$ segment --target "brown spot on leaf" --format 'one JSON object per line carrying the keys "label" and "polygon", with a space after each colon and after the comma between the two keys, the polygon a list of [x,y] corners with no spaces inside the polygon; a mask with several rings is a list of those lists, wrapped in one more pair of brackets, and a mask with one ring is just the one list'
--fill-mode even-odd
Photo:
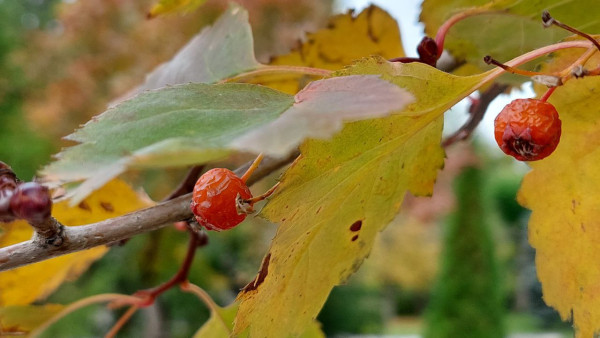
{"label": "brown spot on leaf", "polygon": [[359,236],[358,235],[354,235],[351,240],[353,241],[353,242],[357,240]]}
{"label": "brown spot on leaf", "polygon": [[89,205],[86,201],[83,201],[78,204],[78,207],[84,210],[92,212],[90,211],[92,211],[90,206]]}
{"label": "brown spot on leaf", "polygon": [[108,202],[100,202],[100,205],[105,211],[110,212],[114,212],[114,208],[112,204]]}
{"label": "brown spot on leaf", "polygon": [[586,230],[584,224],[585,223],[581,223],[580,225],[583,232],[587,231]]}
{"label": "brown spot on leaf", "polygon": [[355,222],[350,226],[350,230],[353,232],[357,232],[357,231],[361,230],[362,224],[362,220],[359,220]]}
{"label": "brown spot on leaf", "polygon": [[258,274],[256,278],[242,289],[242,292],[246,293],[250,291],[256,290],[264,281],[268,274],[268,267],[270,262],[271,254],[270,252],[263,260],[262,263],[261,267]]}

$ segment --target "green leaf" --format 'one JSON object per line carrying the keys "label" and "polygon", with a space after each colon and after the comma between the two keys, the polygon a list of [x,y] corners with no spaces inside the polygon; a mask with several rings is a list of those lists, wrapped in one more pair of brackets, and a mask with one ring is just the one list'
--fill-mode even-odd
{"label": "green leaf", "polygon": [[596,1],[565,1],[559,0],[537,1],[504,0],[498,1],[465,0],[425,0],[422,7],[421,21],[425,23],[426,35],[435,36],[439,27],[454,14],[475,8],[487,8],[490,12],[483,14],[469,17],[457,23],[448,33],[444,46],[452,55],[460,60],[464,60],[480,69],[490,69],[483,61],[483,56],[490,55],[499,61],[504,62],[524,53],[543,46],[557,42],[572,34],[555,26],[544,28],[541,19],[542,10],[548,10],[558,20],[588,32],[593,33],[600,31],[600,23],[597,19],[597,12],[589,9],[597,7]]}
{"label": "green leaf", "polygon": [[146,92],[107,111],[67,138],[82,143],[64,150],[58,155],[58,160],[45,168],[42,172],[48,179],[68,182],[86,180],[77,190],[73,199],[75,203],[130,167],[161,167],[189,165],[224,158],[229,152],[227,145],[231,139],[275,118],[292,105],[294,97],[264,87],[246,84],[225,84],[221,85],[187,84]]}
{"label": "green leaf", "polygon": [[193,83],[214,83],[226,78],[262,66],[255,60],[252,32],[248,20],[248,12],[241,7],[232,4],[226,12],[210,27],[205,28],[201,33],[197,35],[168,62],[161,65],[147,76],[146,81],[138,88],[136,92],[164,87],[170,85]]}
{"label": "green leaf", "polygon": [[248,331],[251,336],[282,336],[300,334],[317,315],[333,286],[341,283],[357,269],[368,254],[378,233],[394,218],[407,191],[417,195],[430,195],[437,172],[443,165],[444,152],[440,146],[443,118],[442,114],[459,100],[475,90],[486,74],[470,77],[456,77],[422,64],[391,64],[380,58],[370,58],[336,75],[375,74],[409,91],[416,97],[416,101],[399,114],[385,118],[351,123],[329,141],[308,140],[301,147],[301,156],[283,176],[280,187],[262,212],[264,216],[280,225],[258,276],[238,296],[240,307],[236,320],[235,333]]}

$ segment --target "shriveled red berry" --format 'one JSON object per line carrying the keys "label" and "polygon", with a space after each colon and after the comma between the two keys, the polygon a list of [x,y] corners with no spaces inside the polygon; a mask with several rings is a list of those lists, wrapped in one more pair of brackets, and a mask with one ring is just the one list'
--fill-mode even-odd
{"label": "shriveled red berry", "polygon": [[242,211],[238,210],[237,203],[238,196],[242,199],[251,199],[252,195],[249,189],[243,181],[230,170],[222,168],[215,168],[202,175],[195,184],[191,205],[191,209],[195,216],[198,223],[210,230],[220,231],[232,228],[239,224],[246,218],[247,214]]}
{"label": "shriveled red berry", "polygon": [[52,200],[48,188],[35,182],[28,182],[18,185],[11,198],[10,202],[10,206],[13,212],[18,218],[30,221],[42,221],[51,215]]}
{"label": "shriveled red berry", "polygon": [[495,120],[495,139],[501,149],[507,154],[521,161],[533,161],[540,160],[550,155],[556,148],[559,142],[561,134],[561,123],[558,113],[553,105],[545,101],[534,99],[516,99],[504,107]]}

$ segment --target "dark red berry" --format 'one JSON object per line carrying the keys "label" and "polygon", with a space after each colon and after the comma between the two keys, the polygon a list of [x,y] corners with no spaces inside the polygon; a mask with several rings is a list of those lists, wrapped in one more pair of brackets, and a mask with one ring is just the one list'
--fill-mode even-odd
{"label": "dark red berry", "polygon": [[3,162],[0,161],[0,222],[13,222],[16,218],[10,206],[10,201],[15,189],[17,188],[16,177],[14,173],[10,167]]}
{"label": "dark red berry", "polygon": [[435,40],[431,38],[426,36],[421,41],[417,47],[417,51],[419,55],[419,59],[424,63],[435,67],[438,59],[438,48],[437,44]]}
{"label": "dark red berry", "polygon": [[24,219],[28,221],[39,222],[48,218],[51,214],[52,200],[48,188],[35,182],[28,182],[18,185],[10,200],[10,207],[17,218]]}
{"label": "dark red berry", "polygon": [[11,189],[0,189],[0,223],[6,223],[14,221],[16,218],[10,206],[10,201],[15,191]]}
{"label": "dark red berry", "polygon": [[247,214],[238,209],[238,198],[245,199],[251,199],[252,195],[249,189],[243,181],[230,170],[222,168],[215,168],[202,175],[195,184],[191,205],[191,209],[195,216],[198,223],[210,230],[220,231],[232,228],[239,224],[246,218]]}
{"label": "dark red berry", "polygon": [[508,104],[499,114],[495,120],[495,137],[496,141],[502,150],[507,154],[521,161],[533,161],[540,160],[550,155],[556,148],[559,142],[561,133],[561,123],[558,113],[552,104],[545,101],[534,99],[517,99]]}

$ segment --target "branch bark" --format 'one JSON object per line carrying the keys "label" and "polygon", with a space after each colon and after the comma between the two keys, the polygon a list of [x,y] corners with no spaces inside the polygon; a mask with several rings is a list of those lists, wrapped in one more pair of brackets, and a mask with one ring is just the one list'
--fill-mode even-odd
{"label": "branch bark", "polygon": [[[139,234],[159,229],[177,221],[187,220],[193,217],[190,207],[191,193],[170,200],[129,214],[95,223],[79,226],[63,226],[62,236],[63,240],[59,245],[43,245],[35,236],[31,240],[6,247],[0,249],[0,272],[66,254],[88,249],[98,246],[114,243]],[[291,161],[298,156],[297,152],[287,158],[278,160],[270,158],[264,160],[248,181],[249,186]],[[250,162],[235,170],[236,174],[242,176]]]}

